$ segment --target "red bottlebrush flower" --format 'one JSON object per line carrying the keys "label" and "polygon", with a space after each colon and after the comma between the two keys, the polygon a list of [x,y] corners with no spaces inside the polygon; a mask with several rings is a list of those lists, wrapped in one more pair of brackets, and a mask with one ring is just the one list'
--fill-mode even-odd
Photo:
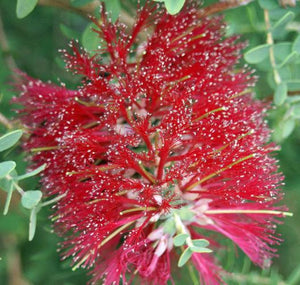
{"label": "red bottlebrush flower", "polygon": [[[171,272],[186,262],[193,264],[204,284],[219,284],[223,282],[220,273],[221,269],[214,262],[214,252],[219,246],[212,233],[218,233],[230,239],[242,249],[254,263],[263,266],[276,254],[272,246],[280,241],[275,234],[276,218],[285,215],[276,204],[282,197],[278,189],[283,177],[277,171],[276,160],[269,154],[277,147],[268,142],[270,132],[264,119],[267,106],[252,98],[251,90],[254,80],[249,70],[236,68],[243,46],[236,37],[225,38],[222,18],[201,18],[193,6],[174,16],[148,5],[139,12],[138,20],[129,35],[120,23],[112,24],[103,14],[101,23],[95,31],[107,44],[93,56],[71,43],[72,54],[64,53],[68,69],[82,76],[82,84],[75,90],[25,77],[26,83],[21,87],[22,93],[17,101],[24,105],[21,118],[31,135],[25,147],[33,152],[32,160],[37,163],[48,163],[42,179],[45,196],[63,195],[54,208],[55,228],[64,239],[62,244],[63,258],[73,258],[74,267],[93,267],[94,282],[102,278],[104,284],[118,284],[121,278],[125,285],[139,277],[142,284],[165,284],[172,279]],[[137,36],[154,22],[151,35],[143,44],[136,45]]]}

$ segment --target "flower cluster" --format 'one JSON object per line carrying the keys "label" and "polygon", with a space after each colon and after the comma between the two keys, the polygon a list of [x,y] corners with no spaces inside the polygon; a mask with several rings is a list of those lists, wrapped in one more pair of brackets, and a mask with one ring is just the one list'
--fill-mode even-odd
{"label": "flower cluster", "polygon": [[264,120],[266,105],[252,98],[251,89],[255,81],[249,70],[235,68],[244,45],[235,37],[225,38],[222,18],[201,18],[193,4],[173,17],[155,6],[147,6],[139,10],[137,20],[130,33],[121,23],[112,24],[104,12],[95,32],[104,42],[93,57],[75,42],[70,45],[71,52],[63,51],[67,69],[82,77],[82,81],[76,91],[25,76],[21,96],[16,100],[25,107],[21,110],[22,120],[31,136],[24,146],[32,153],[32,160],[37,164],[48,163],[42,179],[45,196],[63,195],[54,207],[55,230],[63,237],[62,248],[63,258],[73,258],[74,269],[81,267],[92,268],[93,282],[103,279],[103,284],[128,284],[137,279],[146,284],[166,284],[186,262],[195,266],[202,284],[219,284],[223,282],[220,274],[221,268],[215,264],[215,253],[220,247],[218,237],[226,237],[242,249],[256,265],[265,266],[276,253],[272,246],[281,241],[275,236],[276,219],[285,214],[276,204],[282,196],[278,189],[283,177],[277,171],[276,160],[269,154],[277,147],[268,142],[270,132]]}

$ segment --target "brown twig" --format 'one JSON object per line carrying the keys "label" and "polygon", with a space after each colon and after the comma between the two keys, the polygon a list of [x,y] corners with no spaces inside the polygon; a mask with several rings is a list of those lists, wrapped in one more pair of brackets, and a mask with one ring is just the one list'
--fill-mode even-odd
{"label": "brown twig", "polygon": [[199,15],[202,17],[213,15],[221,12],[241,6],[246,5],[253,1],[254,0],[225,0],[208,6],[201,9],[200,8]]}

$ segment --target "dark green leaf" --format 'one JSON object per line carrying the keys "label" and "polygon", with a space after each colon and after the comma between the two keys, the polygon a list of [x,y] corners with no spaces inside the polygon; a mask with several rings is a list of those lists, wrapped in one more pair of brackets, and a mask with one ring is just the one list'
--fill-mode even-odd
{"label": "dark green leaf", "polygon": [[78,39],[79,37],[79,33],[65,25],[64,24],[60,24],[60,29],[64,36],[65,36],[69,39]]}
{"label": "dark green leaf", "polygon": [[182,267],[190,258],[192,256],[193,252],[190,248],[186,248],[182,254],[181,255],[178,262],[178,267]]}
{"label": "dark green leaf", "polygon": [[167,10],[169,14],[174,15],[178,13],[183,8],[185,1],[186,0],[165,0],[165,5]]}
{"label": "dark green leaf", "polygon": [[287,88],[287,84],[282,82],[277,87],[275,91],[274,97],[274,101],[275,105],[279,106],[284,103],[285,99],[286,101],[288,89]]}
{"label": "dark green leaf", "polygon": [[0,137],[0,152],[5,150],[11,147],[21,138],[23,131],[21,130],[16,130],[11,132],[10,132]]}
{"label": "dark green leaf", "polygon": [[25,17],[32,12],[36,5],[37,5],[38,1],[39,0],[17,0],[17,4],[16,11],[17,17],[20,19]]}
{"label": "dark green leaf", "polygon": [[173,242],[175,246],[180,246],[184,245],[186,240],[189,236],[188,234],[182,233],[183,234],[179,234],[173,238]]}
{"label": "dark green leaf", "polygon": [[13,170],[15,169],[16,165],[17,164],[13,161],[4,161],[6,162],[1,162],[0,165],[0,178],[3,178],[7,175]]}
{"label": "dark green leaf", "polygon": [[30,191],[26,191],[22,196],[21,201],[22,206],[28,209],[33,209],[40,201],[42,197],[42,192],[38,190],[28,190]]}
{"label": "dark green leaf", "polygon": [[15,177],[14,179],[18,181],[34,176],[38,174],[43,171],[46,167],[46,164],[44,164],[34,170],[28,173]]}
{"label": "dark green leaf", "polygon": [[270,45],[268,44],[264,44],[255,47],[246,52],[244,55],[245,60],[249,63],[254,64],[258,63],[262,61],[267,57],[269,53],[269,49]]}

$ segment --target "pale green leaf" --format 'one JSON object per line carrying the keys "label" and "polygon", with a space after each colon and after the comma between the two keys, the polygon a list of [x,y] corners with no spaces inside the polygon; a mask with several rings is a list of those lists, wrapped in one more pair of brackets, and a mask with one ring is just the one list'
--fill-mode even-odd
{"label": "pale green leaf", "polygon": [[203,253],[208,253],[212,252],[212,250],[208,248],[204,247],[191,246],[190,248],[192,252]]}
{"label": "pale green leaf", "polygon": [[272,27],[272,29],[273,31],[278,28],[283,27],[293,20],[295,16],[295,14],[293,12],[289,11],[281,17]]}
{"label": "pale green leaf", "polygon": [[192,256],[193,252],[190,248],[186,248],[182,254],[181,255],[178,262],[178,267],[182,267],[190,258]]}
{"label": "pale green leaf", "polygon": [[13,182],[12,180],[8,180],[9,185],[7,186],[9,187],[8,190],[5,204],[3,213],[5,216],[8,212],[12,196],[13,190],[14,190],[13,186]]}
{"label": "pale green leaf", "polygon": [[274,97],[274,101],[275,105],[279,106],[283,104],[287,97],[287,91],[288,93],[287,84],[282,82],[277,87],[275,91]]}
{"label": "pale green leaf", "polygon": [[207,247],[209,245],[209,241],[205,239],[193,239],[192,242],[195,247]]}
{"label": "pale green leaf", "polygon": [[254,64],[258,63],[262,61],[267,57],[269,53],[269,49],[270,45],[268,44],[264,44],[255,47],[247,51],[244,55],[245,60],[249,63]]}
{"label": "pale green leaf", "polygon": [[70,4],[74,7],[79,7],[84,6],[88,4],[94,0],[70,0]]}
{"label": "pale green leaf", "polygon": [[180,246],[184,245],[186,240],[189,236],[188,234],[182,233],[177,235],[173,238],[173,242],[175,246]]}
{"label": "pale green leaf", "polygon": [[185,1],[186,0],[165,0],[165,5],[167,10],[169,14],[174,15],[178,13],[183,8]]}
{"label": "pale green leaf", "polygon": [[8,175],[11,171],[15,169],[16,165],[17,164],[13,161],[4,161],[6,162],[1,162],[0,165],[0,178],[3,178],[7,176],[5,175]]}
{"label": "pale green leaf", "polygon": [[38,2],[38,0],[17,0],[17,4],[16,11],[17,17],[20,19],[25,17],[33,11]]}
{"label": "pale green leaf", "polygon": [[293,131],[295,127],[295,119],[291,118],[287,120],[282,122],[281,126],[282,130],[282,138],[287,138]]}
{"label": "pale green leaf", "polygon": [[31,211],[30,215],[29,228],[29,241],[33,241],[32,240],[34,237],[36,229],[37,214],[38,210],[35,206]]}
{"label": "pale green leaf", "polygon": [[10,132],[0,137],[0,152],[5,150],[11,147],[16,143],[18,142],[21,137],[23,133],[23,131],[21,130],[17,130]]}
{"label": "pale green leaf", "polygon": [[33,209],[40,201],[42,197],[42,192],[38,190],[28,190],[30,191],[26,191],[22,196],[21,201],[22,206],[28,209]]}
{"label": "pale green leaf", "polygon": [[268,10],[270,10],[275,9],[280,7],[277,0],[258,0],[258,2],[261,8]]}

